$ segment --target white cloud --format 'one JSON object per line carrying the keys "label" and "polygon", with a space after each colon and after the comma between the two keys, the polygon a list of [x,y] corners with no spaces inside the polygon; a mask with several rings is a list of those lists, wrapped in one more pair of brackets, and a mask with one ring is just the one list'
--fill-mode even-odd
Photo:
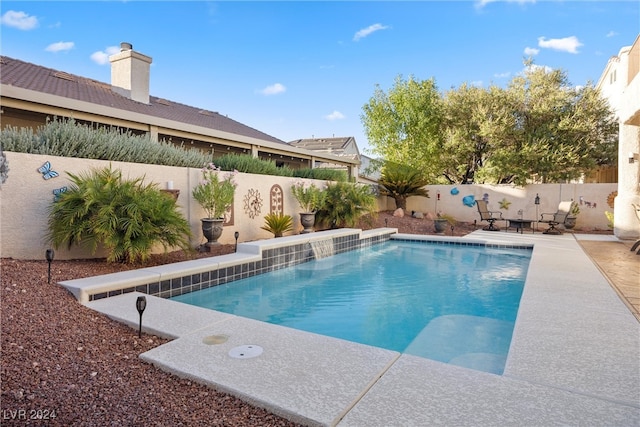
{"label": "white cloud", "polygon": [[68,51],[74,48],[74,42],[64,42],[60,41],[60,42],[50,44],[50,45],[45,48],[45,51],[54,52],[54,53],[62,51]]}
{"label": "white cloud", "polygon": [[274,83],[276,84],[270,85],[259,91],[262,94],[267,96],[271,95],[275,95],[286,91],[286,87],[283,85],[279,83]]}
{"label": "white cloud", "polygon": [[537,0],[476,0],[475,5],[476,8],[482,8],[488,4],[497,2],[502,1],[506,2],[507,3],[516,3],[521,4],[532,3],[536,3]]}
{"label": "white cloud", "polygon": [[340,112],[336,110],[333,111],[333,112],[325,116],[324,118],[330,121],[339,120],[341,120],[345,118],[345,116]]}
{"label": "white cloud", "polygon": [[389,26],[385,26],[379,23],[374,24],[368,27],[360,30],[356,32],[353,38],[353,41],[358,41],[363,38],[364,38],[377,31],[389,29],[390,28]]}
{"label": "white cloud", "polygon": [[506,72],[502,73],[498,73],[494,74],[494,77],[499,78],[507,78],[512,74],[509,72]]}
{"label": "white cloud", "polygon": [[539,49],[528,47],[527,46],[524,50],[524,54],[528,56],[533,56],[537,55],[540,51]]}
{"label": "white cloud", "polygon": [[545,73],[549,73],[553,71],[553,69],[552,68],[548,66],[544,66],[535,64],[531,64],[526,67],[525,67],[524,71],[531,70],[529,71],[534,71],[540,69],[544,70]]}
{"label": "white cloud", "polygon": [[105,49],[105,51],[97,51],[91,54],[90,58],[97,64],[102,65],[109,64],[109,56],[110,56],[119,52],[120,48],[116,46],[110,46]]}
{"label": "white cloud", "polygon": [[24,12],[20,11],[15,11],[11,10],[3,14],[1,20],[0,20],[2,24],[22,30],[30,30],[36,28],[38,25],[38,19],[34,16],[30,16]]}
{"label": "white cloud", "polygon": [[620,34],[614,31],[609,31],[606,35],[607,38],[613,37],[618,35]]}
{"label": "white cloud", "polygon": [[546,37],[538,37],[538,46],[543,48],[547,48],[560,51],[576,54],[578,53],[577,48],[584,45],[574,36],[567,37],[558,39],[546,39]]}

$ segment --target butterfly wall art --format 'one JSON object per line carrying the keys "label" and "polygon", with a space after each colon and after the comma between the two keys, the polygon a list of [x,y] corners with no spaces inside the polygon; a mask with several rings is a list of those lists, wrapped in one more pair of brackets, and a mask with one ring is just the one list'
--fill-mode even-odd
{"label": "butterfly wall art", "polygon": [[60,197],[61,194],[67,191],[67,186],[63,186],[63,187],[55,189],[52,192],[54,196],[54,201],[58,201]]}
{"label": "butterfly wall art", "polygon": [[43,179],[48,180],[59,176],[58,172],[55,171],[51,169],[51,163],[47,160],[42,166],[37,169],[38,172],[42,174],[43,178]]}

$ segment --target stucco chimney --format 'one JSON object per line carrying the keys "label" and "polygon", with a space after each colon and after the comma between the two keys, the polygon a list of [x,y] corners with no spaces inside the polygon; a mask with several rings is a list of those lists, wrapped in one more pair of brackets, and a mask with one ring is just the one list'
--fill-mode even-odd
{"label": "stucco chimney", "polygon": [[111,84],[114,91],[135,101],[140,102],[145,104],[149,104],[150,65],[152,62],[152,58],[132,50],[132,44],[123,42],[120,47],[120,52],[109,57],[111,65]]}

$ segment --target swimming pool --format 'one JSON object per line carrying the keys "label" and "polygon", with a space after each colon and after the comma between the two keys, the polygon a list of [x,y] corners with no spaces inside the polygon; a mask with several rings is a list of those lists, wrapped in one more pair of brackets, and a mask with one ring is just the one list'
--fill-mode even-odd
{"label": "swimming pool", "polygon": [[532,250],[476,246],[446,245],[423,242],[390,241],[384,243],[217,286],[171,298],[178,301],[267,322],[415,355],[443,362],[499,374],[503,371]]}

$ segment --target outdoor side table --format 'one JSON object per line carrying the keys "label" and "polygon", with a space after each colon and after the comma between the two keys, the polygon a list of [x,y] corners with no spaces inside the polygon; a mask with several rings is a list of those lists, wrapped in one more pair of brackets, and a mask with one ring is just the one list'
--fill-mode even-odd
{"label": "outdoor side table", "polygon": [[526,228],[531,228],[533,234],[535,231],[533,227],[532,228],[532,223],[536,221],[535,220],[529,219],[507,219],[508,222],[507,227],[507,231],[509,227],[510,228],[515,228],[517,233],[519,231],[522,235],[523,233],[523,229]]}

